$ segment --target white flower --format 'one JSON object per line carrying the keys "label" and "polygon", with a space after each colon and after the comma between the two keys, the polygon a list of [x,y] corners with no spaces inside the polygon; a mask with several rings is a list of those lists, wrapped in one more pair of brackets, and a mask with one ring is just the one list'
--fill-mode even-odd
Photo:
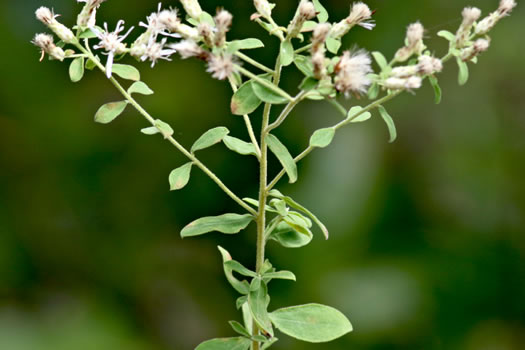
{"label": "white flower", "polygon": [[54,43],[53,37],[50,34],[37,34],[33,39],[32,43],[37,46],[42,50],[42,54],[41,61],[44,57],[45,52],[46,53],[51,56],[51,57],[60,61],[63,61],[65,57],[65,52],[61,48],[57,47]]}
{"label": "white flower", "polygon": [[134,27],[132,27],[123,35],[119,35],[124,29],[124,21],[120,20],[117,24],[114,32],[109,32],[108,27],[106,22],[104,25],[105,32],[98,31],[94,26],[90,28],[93,33],[100,39],[100,43],[94,46],[95,49],[105,49],[108,57],[106,67],[106,74],[109,79],[112,74],[112,68],[113,62],[115,55],[125,53],[126,51],[126,45],[121,42],[127,37]]}
{"label": "white flower", "polygon": [[366,92],[371,82],[367,75],[372,72],[371,65],[371,60],[369,54],[366,52],[361,50],[353,53],[349,51],[344,52],[344,53],[336,67],[337,74],[335,78],[335,86],[337,90],[343,93],[348,97],[350,93],[361,94]]}
{"label": "white flower", "polygon": [[225,80],[233,74],[235,70],[235,65],[233,60],[233,56],[230,54],[223,54],[221,55],[213,55],[209,60],[208,65],[207,72],[212,73],[212,77],[219,80]]}
{"label": "white flower", "polygon": [[354,25],[358,25],[368,30],[372,30],[375,26],[375,21],[371,20],[372,12],[369,7],[365,4],[361,2],[357,2],[352,5],[351,11],[349,16],[346,21],[352,26]]}
{"label": "white flower", "polygon": [[160,42],[151,41],[146,48],[144,55],[141,58],[142,61],[145,61],[149,59],[152,63],[151,67],[154,67],[156,63],[159,59],[162,59],[170,61],[170,56],[177,51],[173,49],[166,49],[165,46],[167,38],[163,38]]}
{"label": "white flower", "polygon": [[155,41],[158,35],[162,35],[174,37],[180,37],[180,34],[171,34],[166,31],[174,32],[180,22],[178,18],[176,10],[161,10],[162,5],[160,2],[158,5],[158,11],[150,14],[151,15],[146,17],[148,23],[140,22],[139,25],[147,29],[145,40],[148,43],[152,37]]}
{"label": "white flower", "polygon": [[513,8],[517,6],[517,4],[515,0],[501,0],[499,6],[498,10],[502,16],[508,15],[513,9]]}

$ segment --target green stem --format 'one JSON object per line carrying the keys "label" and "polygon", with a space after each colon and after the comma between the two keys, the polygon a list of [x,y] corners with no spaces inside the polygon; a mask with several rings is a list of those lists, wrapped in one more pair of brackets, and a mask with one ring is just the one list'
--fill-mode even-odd
{"label": "green stem", "polygon": [[274,73],[274,71],[258,62],[246,55],[239,51],[238,51],[234,54],[238,57],[244,61],[265,72],[273,75]]}
{"label": "green stem", "polygon": [[308,45],[302,47],[296,50],[295,51],[296,54],[301,53],[308,50],[313,46],[312,44],[308,44]]}
{"label": "green stem", "polygon": [[[228,188],[216,175],[191,153],[187,150],[176,140],[171,136],[165,138],[188,158],[208,176],[231,198],[250,213],[255,216],[258,215],[256,211],[243,201]],[[146,119],[155,127],[155,119],[131,96],[113,76],[109,80],[134,108]],[[89,51],[85,49],[82,45],[78,44],[77,47],[91,59],[103,73],[106,73],[106,69],[94,55]]]}
{"label": "green stem", "polygon": [[327,101],[331,104],[346,118],[348,113],[345,107],[340,104],[336,99],[327,99]]}
{"label": "green stem", "polygon": [[[287,99],[288,101],[292,102],[294,99],[287,93],[276,85],[271,83],[271,82],[256,75],[240,66],[236,66],[240,73],[252,79],[258,83],[264,86],[283,97]],[[273,73],[276,74],[278,73]]]}
{"label": "green stem", "polygon": [[302,91],[292,100],[294,101],[289,102],[285,108],[283,110],[280,115],[273,123],[268,126],[267,130],[267,134],[274,129],[280,126],[291,112],[303,99],[307,93],[306,91]]}
{"label": "green stem", "polygon": [[[398,95],[403,91],[399,90],[392,93],[381,98],[370,104],[361,110],[346,118],[344,120],[333,126],[336,130],[350,123],[355,119],[364,113],[365,113],[392,99]],[[293,159],[296,163],[304,158],[311,152],[316,148],[309,145],[303,152]],[[266,191],[269,192],[278,182],[285,174],[284,168],[271,182],[267,187]]]}

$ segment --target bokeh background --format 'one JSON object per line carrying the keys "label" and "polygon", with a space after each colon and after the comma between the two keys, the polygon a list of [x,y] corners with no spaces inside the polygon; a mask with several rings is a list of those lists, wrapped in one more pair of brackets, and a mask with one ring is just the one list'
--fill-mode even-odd
{"label": "bokeh background", "polygon": [[[330,227],[332,238],[326,242],[318,235],[310,246],[293,252],[270,243],[268,253],[275,266],[296,272],[298,283],[272,282],[272,308],[308,302],[325,303],[339,308],[353,321],[355,332],[328,345],[312,345],[295,342],[284,336],[274,349],[437,350],[517,350],[525,348],[525,72],[524,57],[525,9],[522,3],[511,16],[494,29],[492,47],[473,68],[468,86],[458,87],[455,64],[448,64],[440,79],[444,94],[442,105],[434,105],[432,88],[425,86],[415,95],[405,94],[387,105],[398,126],[399,140],[389,145],[387,131],[380,117],[338,133],[331,150],[318,150],[300,164],[300,181],[292,187],[283,182],[279,188],[312,209]],[[255,227],[235,237],[212,234],[196,239],[180,240],[179,229],[197,217],[239,210],[209,179],[195,169],[189,186],[178,193],[169,193],[167,175],[186,160],[159,137],[147,137],[138,132],[147,123],[131,109],[108,127],[93,123],[93,115],[100,105],[120,97],[100,73],[89,73],[81,83],[71,84],[65,63],[38,61],[39,53],[29,42],[35,32],[46,31],[32,16],[38,5],[54,7],[64,23],[72,24],[81,6],[71,0],[5,0],[0,3],[1,54],[0,59],[0,350],[191,349],[203,339],[234,334],[225,321],[241,318],[233,306],[236,296],[223,277],[217,245],[222,245],[247,266],[253,266]],[[177,139],[188,146],[209,127],[225,125],[237,136],[246,138],[242,120],[229,114],[229,86],[210,78],[200,62],[175,60],[171,63],[162,62],[153,70],[146,64],[139,64],[145,81],[156,91],[156,96],[139,98],[152,114],[173,124]],[[406,25],[419,19],[427,26],[428,45],[439,54],[446,51],[446,43],[434,34],[441,29],[456,30],[462,8],[470,4],[482,8],[485,14],[497,7],[497,0],[464,0],[416,1],[370,0],[378,25],[371,33],[359,27],[350,34],[345,46],[381,50],[390,57],[403,42]],[[219,146],[199,154],[240,195],[255,197],[257,167],[253,159],[236,155]],[[333,124],[341,117],[325,103],[305,103],[289,118],[279,133],[294,154],[301,152],[313,130]],[[264,31],[247,19],[253,11],[251,1],[203,0],[201,5],[210,12],[222,4],[236,17],[230,38],[266,37]],[[157,1],[110,0],[103,5],[99,18],[114,25],[120,17],[135,25],[157,7]],[[283,24],[291,18],[296,1],[277,1],[276,18]],[[324,0],[336,20],[347,16],[349,1]],[[249,54],[271,65],[275,54],[275,39],[269,39],[267,48]],[[299,82],[297,73],[286,71],[283,85],[293,91]],[[271,175],[280,169],[272,162]],[[260,115],[254,115],[254,124],[260,124]],[[173,0],[164,5],[181,6]],[[348,106],[362,101],[346,100]]]}

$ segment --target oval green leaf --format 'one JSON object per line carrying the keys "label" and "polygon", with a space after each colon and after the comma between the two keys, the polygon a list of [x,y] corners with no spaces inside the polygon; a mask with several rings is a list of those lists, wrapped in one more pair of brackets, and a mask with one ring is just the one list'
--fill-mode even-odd
{"label": "oval green leaf", "polygon": [[169,176],[170,190],[172,191],[181,189],[186,186],[189,181],[192,167],[193,163],[190,162],[172,171]]}
{"label": "oval green leaf", "polygon": [[251,344],[250,339],[242,337],[237,337],[235,338],[218,338],[206,341],[197,346],[196,350],[248,350]]}
{"label": "oval green leaf", "polygon": [[218,127],[211,129],[204,133],[193,145],[190,152],[194,153],[194,152],[208,148],[222,141],[225,136],[229,134],[229,130],[224,127]]}
{"label": "oval green leaf", "polygon": [[437,35],[451,42],[455,41],[456,39],[456,35],[450,32],[445,30],[442,30],[438,32]]}
{"label": "oval green leaf", "polygon": [[340,311],[328,306],[317,304],[302,305],[279,309],[270,314],[270,319],[277,329],[286,334],[294,338],[307,342],[315,343],[328,342],[338,338],[352,331],[352,326],[350,322]]}
{"label": "oval green leaf", "polygon": [[270,272],[263,275],[263,278],[275,279],[280,279],[296,281],[296,277],[292,272],[288,271],[280,271],[276,272]]}
{"label": "oval green leaf", "polygon": [[440,85],[439,87],[438,79],[434,76],[430,75],[432,76],[429,76],[429,81],[434,90],[435,96],[435,103],[439,105],[442,99],[442,91]]}
{"label": "oval green leaf", "polygon": [[340,39],[336,39],[331,37],[328,37],[326,41],[326,44],[328,51],[334,54],[337,54],[339,50],[342,45],[342,43]]}
{"label": "oval green leaf", "polygon": [[354,106],[349,110],[347,119],[348,118],[353,123],[363,122],[366,121],[372,117],[370,116],[372,116],[370,112],[362,112],[363,108],[359,106]]}
{"label": "oval green leaf", "polygon": [[223,262],[223,267],[226,278],[235,290],[241,294],[246,295],[249,293],[249,285],[246,280],[240,281],[234,275],[233,277],[232,269],[226,265],[227,262],[232,260],[232,258],[228,251],[218,245],[218,248],[221,254]]}
{"label": "oval green leaf", "polygon": [[253,81],[249,81],[240,86],[240,87],[234,94],[231,101],[231,110],[234,115],[246,115],[250,114],[256,110],[262,102],[260,98],[256,95],[253,89],[252,82]]}
{"label": "oval green leaf", "polygon": [[298,177],[297,168],[295,161],[287,149],[275,135],[269,134],[266,137],[266,141],[269,148],[272,152],[277,157],[287,174],[289,178],[289,182],[292,183],[296,182]]}
{"label": "oval green leaf", "polygon": [[392,118],[388,113],[384,107],[380,105],[379,107],[378,105],[378,110],[381,116],[387,125],[389,131],[390,137],[389,142],[391,143],[395,141],[397,137],[397,132],[395,124]]}
{"label": "oval green leaf", "polygon": [[313,238],[311,231],[307,234],[302,233],[296,230],[291,226],[284,222],[280,222],[274,230],[270,235],[270,239],[274,240],[280,244],[284,247],[289,248],[299,248],[305,246],[311,242]]}
{"label": "oval green leaf", "polygon": [[313,64],[310,58],[302,55],[296,55],[294,59],[294,63],[295,65],[305,76],[312,77],[314,76],[314,69]]}
{"label": "oval green leaf", "polygon": [[225,136],[223,140],[224,143],[228,149],[242,155],[252,155],[256,156],[257,152],[254,145],[251,143],[246,142],[237,138],[229,136]]}
{"label": "oval green leaf", "polygon": [[128,90],[129,95],[130,94],[137,93],[144,95],[151,95],[155,92],[149,88],[144,82],[138,81],[134,83],[133,83]]}
{"label": "oval green leaf", "polygon": [[238,40],[234,40],[228,44],[227,49],[228,53],[234,53],[240,50],[253,49],[255,49],[264,47],[264,43],[260,40],[255,38],[247,38],[249,39]]}
{"label": "oval green leaf", "polygon": [[170,125],[165,122],[161,120],[157,119],[156,121],[155,119],[155,127],[161,132],[165,139],[167,139],[168,138],[174,134],[174,132]]}
{"label": "oval green leaf", "polygon": [[294,49],[293,45],[290,40],[286,40],[281,43],[280,52],[280,57],[281,63],[283,66],[287,66],[291,64],[294,60]]}
{"label": "oval green leaf", "polygon": [[80,81],[83,78],[84,74],[84,58],[82,57],[78,57],[73,60],[69,68],[69,73],[71,81],[75,83]]}
{"label": "oval green leaf", "polygon": [[335,135],[335,128],[331,127],[333,128],[326,128],[315,131],[311,138],[310,139],[310,146],[314,147],[323,148],[329,146],[333,139]]}
{"label": "oval green leaf", "polygon": [[113,64],[112,69],[112,73],[113,73],[124,79],[129,80],[136,81],[140,81],[140,73],[137,68],[134,67],[130,65],[118,64]]}
{"label": "oval green leaf", "polygon": [[115,119],[121,114],[122,114],[128,104],[127,101],[121,101],[117,102],[112,102],[104,105],[100,107],[95,116],[95,122],[103,124],[107,124],[111,122]]}
{"label": "oval green leaf", "polygon": [[246,337],[251,338],[252,335],[249,333],[243,325],[236,321],[229,321],[229,323],[233,330],[237,333]]}
{"label": "oval green leaf", "polygon": [[457,60],[458,68],[459,66],[458,81],[459,85],[465,85],[467,82],[469,78],[469,69],[467,63],[463,61],[458,56]]}
{"label": "oval green leaf", "polygon": [[188,237],[200,235],[211,232],[217,231],[226,234],[236,234],[248,226],[253,219],[253,216],[249,214],[239,215],[241,214],[222,214],[224,215],[209,217],[204,217],[196,220],[187,225],[181,232],[181,237]]}
{"label": "oval green leaf", "polygon": [[377,63],[381,70],[385,70],[388,66],[388,63],[386,59],[382,53],[377,51],[371,53]]}
{"label": "oval green leaf", "polygon": [[252,81],[252,88],[256,96],[261,100],[268,103],[273,104],[284,104],[289,102],[289,100],[272,90],[265,86],[260,84],[255,81]]}
{"label": "oval green leaf", "polygon": [[[254,278],[250,287],[250,292],[248,295],[248,303],[253,319],[257,324],[262,331],[267,334],[273,336],[273,330],[271,321],[268,313],[267,308],[269,304],[269,299],[268,294],[267,285],[258,278]],[[255,287],[253,286],[260,283],[260,287]]]}
{"label": "oval green leaf", "polygon": [[313,0],[313,3],[316,10],[318,14],[317,13],[317,17],[320,23],[323,23],[328,21],[329,17],[328,11],[325,8],[320,2],[319,0]]}

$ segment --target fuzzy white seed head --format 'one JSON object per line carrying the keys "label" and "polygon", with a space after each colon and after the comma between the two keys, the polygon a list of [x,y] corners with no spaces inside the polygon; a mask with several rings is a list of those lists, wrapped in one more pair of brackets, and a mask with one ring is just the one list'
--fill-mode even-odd
{"label": "fuzzy white seed head", "polygon": [[408,90],[417,89],[421,87],[422,83],[422,79],[417,76],[413,76],[408,78],[402,78],[392,77],[387,79],[384,83],[384,87],[391,90]]}
{"label": "fuzzy white seed head", "polygon": [[417,70],[419,74],[424,75],[430,75],[441,71],[443,67],[441,60],[431,56],[423,55],[419,57],[418,61]]}
{"label": "fuzzy white seed head", "polygon": [[55,19],[56,16],[53,13],[49,8],[45,7],[41,6],[43,7],[38,8],[35,13],[37,19],[41,21],[43,23],[49,26]]}
{"label": "fuzzy white seed head", "polygon": [[172,9],[168,10],[164,10],[162,11],[158,14],[158,20],[162,26],[170,32],[175,32],[179,23],[180,23],[180,19],[178,17],[178,13],[176,9]]}
{"label": "fuzzy white seed head", "polygon": [[513,9],[513,8],[517,6],[517,4],[515,0],[501,0],[499,6],[498,10],[502,16],[508,15]]}
{"label": "fuzzy white seed head", "polygon": [[324,53],[324,45],[331,30],[331,25],[328,23],[321,23],[316,26],[313,32],[312,39],[312,53],[313,55],[318,52],[320,51]]}
{"label": "fuzzy white seed head", "polygon": [[207,72],[212,73],[212,77],[219,80],[224,80],[231,76],[234,73],[235,67],[233,56],[229,54],[224,54],[220,55],[215,55],[210,57],[208,64]]}
{"label": "fuzzy white seed head", "polygon": [[462,11],[463,21],[462,27],[463,26],[468,27],[472,26],[473,23],[479,19],[481,15],[481,11],[479,8],[473,7],[467,7]]}
{"label": "fuzzy white seed head", "polygon": [[359,94],[367,93],[366,92],[371,82],[367,75],[372,72],[371,65],[371,60],[369,54],[364,51],[359,51],[352,53],[350,51],[346,51],[341,58],[336,67],[337,74],[335,80],[335,86],[338,91],[343,93],[348,97],[350,93]]}
{"label": "fuzzy white seed head", "polygon": [[487,51],[490,45],[490,41],[486,39],[479,39],[475,41],[473,46],[475,51],[479,53],[486,51]]}
{"label": "fuzzy white seed head", "polygon": [[210,24],[206,22],[201,22],[197,27],[199,34],[208,47],[213,47],[215,34]]}
{"label": "fuzzy white seed head", "polygon": [[391,74],[393,77],[400,78],[406,78],[414,75],[417,74],[418,70],[418,66],[414,65],[409,65],[411,66],[400,66],[393,68]]}
{"label": "fuzzy white seed head", "polygon": [[419,22],[417,22],[410,25],[409,26],[407,30],[407,35],[406,37],[408,44],[407,46],[412,47],[416,46],[417,44],[423,40],[424,33],[424,29],[423,25]]}
{"label": "fuzzy white seed head", "polygon": [[419,89],[422,85],[422,80],[420,77],[416,76],[411,76],[413,77],[408,78],[406,82],[406,88],[409,89]]}
{"label": "fuzzy white seed head", "polygon": [[183,40],[179,42],[174,44],[171,44],[170,47],[171,48],[178,52],[183,59],[187,59],[187,58],[203,56],[205,52],[195,41],[191,40]]}
{"label": "fuzzy white seed head", "polygon": [[299,9],[299,15],[307,20],[314,18],[316,16],[316,12],[315,7],[313,3],[309,1],[301,1],[301,2],[298,9]]}
{"label": "fuzzy white seed head", "polygon": [[31,42],[42,50],[42,60],[46,53],[54,59],[61,61],[63,61],[65,57],[65,52],[54,44],[54,40],[52,36],[48,34],[37,34]]}
{"label": "fuzzy white seed head", "polygon": [[275,6],[276,5],[270,3],[266,0],[254,0],[254,5],[257,11],[262,17],[266,18],[270,18],[272,14],[272,11]]}
{"label": "fuzzy white seed head", "polygon": [[369,7],[365,4],[361,2],[357,2],[352,5],[351,11],[349,15],[346,20],[349,24],[351,26],[357,25],[361,26],[366,29],[370,30],[374,28],[375,24],[373,20],[371,20],[372,12]]}
{"label": "fuzzy white seed head", "polygon": [[233,17],[231,13],[223,9],[222,9],[217,12],[217,14],[214,19],[216,24],[215,42],[215,46],[220,47],[224,46],[226,39],[226,33],[229,31],[232,24]]}
{"label": "fuzzy white seed head", "polygon": [[198,0],[180,0],[187,14],[191,17],[198,20],[203,12],[199,3]]}

